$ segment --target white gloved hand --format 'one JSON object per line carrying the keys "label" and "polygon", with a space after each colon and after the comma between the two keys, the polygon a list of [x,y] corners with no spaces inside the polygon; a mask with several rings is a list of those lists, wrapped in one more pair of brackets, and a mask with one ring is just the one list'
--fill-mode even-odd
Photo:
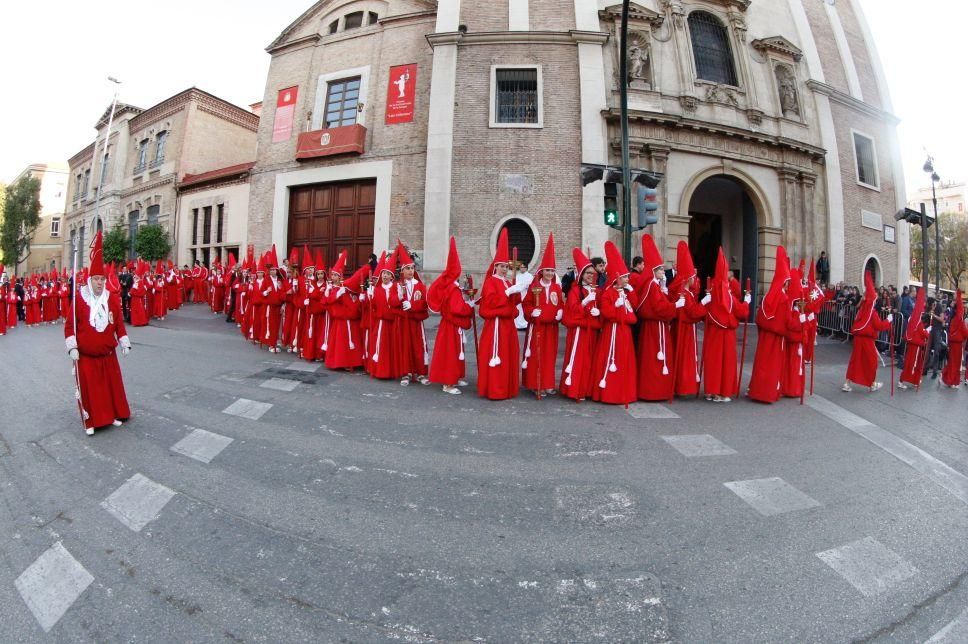
{"label": "white gloved hand", "polygon": [[407,301],[402,302],[402,307],[403,311],[408,311],[410,310],[412,306],[411,302]]}
{"label": "white gloved hand", "polygon": [[748,294],[745,294],[743,299],[744,303],[749,304],[751,303],[751,294],[747,293]]}
{"label": "white gloved hand", "polygon": [[682,308],[686,305],[686,301],[684,296],[680,296],[678,300],[676,301],[675,306],[676,309]]}
{"label": "white gloved hand", "polygon": [[270,291],[271,290],[267,290],[262,293],[266,298],[269,295]]}
{"label": "white gloved hand", "polygon": [[887,317],[887,321],[890,323],[894,322],[893,321],[893,315],[891,314],[890,313]]}
{"label": "white gloved hand", "polygon": [[74,348],[73,348],[68,351],[68,353],[69,357],[74,361],[78,361],[79,359],[79,353],[78,349]]}
{"label": "white gloved hand", "polygon": [[600,309],[596,308],[593,307],[590,311],[590,313],[593,317],[597,317],[600,316]]}
{"label": "white gloved hand", "polygon": [[124,356],[128,355],[130,353],[131,349],[130,347],[122,347],[121,351]]}
{"label": "white gloved hand", "polygon": [[563,310],[561,309],[560,308],[556,314],[555,319],[560,322],[563,316]]}
{"label": "white gloved hand", "polygon": [[336,293],[337,298],[342,297],[346,292],[346,288],[341,286],[337,291],[337,295]]}
{"label": "white gloved hand", "polygon": [[706,305],[710,303],[712,299],[711,294],[707,293],[703,298],[701,301],[701,305]]}
{"label": "white gloved hand", "polygon": [[811,322],[815,319],[815,315],[814,313],[810,313],[808,316],[808,320],[812,321]]}
{"label": "white gloved hand", "polygon": [[634,289],[633,288],[631,284],[627,284],[623,287],[625,291],[630,292]]}
{"label": "white gloved hand", "polygon": [[303,304],[304,306],[308,306],[309,304],[309,299],[307,298],[308,299],[304,299]]}
{"label": "white gloved hand", "polygon": [[807,319],[805,314],[801,313],[799,316],[799,320],[801,324],[806,322],[806,318]]}
{"label": "white gloved hand", "polygon": [[597,292],[593,291],[585,297],[582,301],[582,305],[584,306],[596,300],[596,293]]}
{"label": "white gloved hand", "polygon": [[616,301],[615,306],[618,307],[622,307],[624,306],[626,302],[626,298],[622,297],[618,297]]}
{"label": "white gloved hand", "polygon": [[540,317],[542,312],[541,309],[534,309],[532,313],[532,317],[534,318],[538,318]]}
{"label": "white gloved hand", "polygon": [[511,296],[515,294],[520,293],[519,287],[516,285],[512,285],[505,290],[505,294],[510,297]]}
{"label": "white gloved hand", "polygon": [[660,289],[663,294],[668,295],[668,288],[664,286],[661,286]]}

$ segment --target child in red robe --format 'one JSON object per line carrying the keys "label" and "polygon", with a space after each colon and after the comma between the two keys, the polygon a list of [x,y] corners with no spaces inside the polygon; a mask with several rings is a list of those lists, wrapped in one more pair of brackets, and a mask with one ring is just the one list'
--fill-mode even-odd
{"label": "child in red robe", "polygon": [[332,291],[329,297],[329,327],[326,343],[325,363],[327,368],[352,371],[357,367],[363,366],[363,344],[359,324],[361,316],[360,294],[366,289],[364,285],[369,272],[369,266],[365,265],[344,282],[340,267],[345,265],[347,251],[343,251],[339,260],[331,271]]}
{"label": "child in red robe", "polygon": [[477,387],[479,396],[492,400],[501,400],[516,397],[519,391],[519,342],[517,330],[514,324],[526,285],[517,285],[507,277],[510,259],[506,227],[502,228],[496,248],[496,253],[482,287],[478,303],[480,315],[484,321],[478,350],[478,378]]}
{"label": "child in red robe", "polygon": [[698,394],[700,383],[700,353],[698,340],[697,325],[707,316],[704,304],[698,300],[698,273],[694,265],[687,242],[680,241],[677,248],[676,274],[669,288],[670,298],[685,297],[685,305],[677,309],[673,329],[673,344],[675,348],[673,363],[675,371],[674,376],[674,393],[678,396],[694,396]]}
{"label": "child in red robe", "polygon": [[781,392],[784,397],[799,398],[804,391],[805,379],[805,366],[803,345],[808,321],[802,283],[802,275],[798,269],[792,269],[787,294],[789,308],[785,347],[784,364],[781,373]]}
{"label": "child in red robe", "polygon": [[397,325],[402,304],[398,287],[394,280],[395,264],[395,256],[384,253],[377,266],[378,283],[369,291],[370,299],[371,313],[369,322],[371,326],[367,344],[367,362],[366,367],[371,376],[378,379],[394,379],[402,376],[400,349],[401,348]]}
{"label": "child in red robe", "polygon": [[920,387],[923,376],[927,342],[930,336],[929,330],[925,328],[923,317],[926,297],[926,288],[920,288],[916,296],[916,302],[907,326],[905,337],[905,344],[904,366],[897,386],[902,389],[908,389],[912,386],[916,388]]}
{"label": "child in red robe", "polygon": [[748,319],[751,296],[749,292],[745,293],[741,302],[731,289],[729,266],[720,247],[713,281],[709,292],[704,299],[707,314],[704,329],[703,354],[703,376],[706,399],[718,403],[730,402],[733,396],[737,395],[739,390],[736,347],[736,330],[740,322]]}
{"label": "child in red robe", "polygon": [[401,385],[408,385],[412,378],[424,385],[431,384],[427,377],[430,360],[424,322],[429,316],[426,287],[417,275],[415,263],[404,245],[399,241],[395,252],[396,260],[400,273],[399,287],[401,299],[401,308],[398,314],[397,329],[399,340],[399,353],[402,376]]}
{"label": "child in red robe", "polygon": [[465,358],[466,332],[472,327],[472,317],[475,313],[472,303],[465,298],[459,284],[462,269],[455,239],[451,236],[449,252],[445,269],[431,285],[427,293],[427,307],[441,314],[428,375],[429,381],[442,385],[442,389],[445,393],[457,395],[463,393],[458,387],[465,386],[466,362]]}
{"label": "child in red robe", "polygon": [[644,273],[646,277],[638,293],[638,317],[642,321],[639,331],[638,362],[638,398],[647,401],[672,400],[674,390],[674,344],[671,333],[670,321],[676,317],[677,310],[683,308],[687,302],[681,293],[673,293],[673,301],[668,296],[664,281],[664,262],[651,235],[645,234],[642,238],[643,257],[645,261]]}
{"label": "child in red robe", "polygon": [[148,325],[149,321],[147,306],[147,294],[148,288],[143,278],[143,274],[134,274],[132,284],[129,290],[130,304],[130,313],[131,325],[135,327],[139,327]]}
{"label": "child in red robe", "polygon": [[599,298],[598,306],[603,326],[595,352],[592,365],[593,391],[593,400],[609,404],[628,404],[636,400],[638,391],[636,358],[631,329],[637,320],[636,314],[637,298],[635,292],[628,287],[629,272],[618,250],[609,240],[605,245],[607,280]]}
{"label": "child in red robe", "polygon": [[960,290],[956,291],[955,307],[951,319],[948,334],[948,361],[942,373],[942,383],[951,388],[956,389],[960,387],[962,381],[961,376],[961,369],[965,343],[968,338],[968,325],[965,320],[964,313],[964,304],[962,294]]}
{"label": "child in red robe", "polygon": [[865,271],[865,294],[854,321],[852,329],[853,339],[853,348],[849,362],[845,381],[841,389],[846,392],[851,391],[851,382],[867,387],[871,392],[876,391],[882,387],[882,383],[875,381],[879,359],[875,343],[880,333],[889,330],[894,317],[890,315],[884,320],[876,313],[877,295],[871,274]]}
{"label": "child in red robe", "polygon": [[769,404],[778,401],[781,396],[781,386],[780,381],[783,370],[789,314],[789,305],[786,293],[790,280],[790,268],[788,258],[784,247],[778,246],[776,253],[774,273],[770,288],[756,313],[756,322],[758,329],[758,338],[748,395],[752,400]]}
{"label": "child in red robe", "polygon": [[[555,251],[553,234],[549,234],[548,240],[542,260],[527,292],[522,295],[524,314],[528,322],[522,365],[522,374],[523,386],[540,394],[551,395],[556,394],[555,381],[556,361],[558,350],[559,324],[564,314],[564,297],[556,273]],[[537,296],[533,295],[535,290],[539,291]]]}
{"label": "child in red robe", "polygon": [[580,249],[574,248],[572,252],[577,277],[567,297],[563,322],[568,329],[565,346],[564,364],[559,385],[559,390],[563,396],[579,401],[592,397],[596,383],[592,367],[599,334],[602,327],[601,311],[598,307],[597,273],[592,266],[591,262]]}

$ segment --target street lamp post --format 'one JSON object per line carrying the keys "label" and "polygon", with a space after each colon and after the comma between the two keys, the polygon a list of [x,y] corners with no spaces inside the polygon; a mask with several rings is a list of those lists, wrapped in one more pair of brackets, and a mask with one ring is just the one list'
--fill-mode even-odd
{"label": "street lamp post", "polygon": [[935,172],[933,164],[933,158],[929,155],[923,167],[924,172],[929,173],[932,184],[932,199],[935,222],[935,239],[936,289],[935,293],[936,297],[940,297],[940,282],[941,278],[940,271],[940,222],[938,218],[937,200],[936,193],[936,184],[940,179],[939,175]]}
{"label": "street lamp post", "polygon": [[623,0],[621,23],[620,44],[620,115],[623,186],[622,215],[622,254],[625,261],[631,266],[631,241],[632,233],[631,210],[631,185],[629,137],[628,94],[628,52],[627,48],[628,26],[628,19],[630,0]]}
{"label": "street lamp post", "polygon": [[[104,150],[101,159],[98,183],[95,196],[95,226],[101,221],[100,214],[100,205],[101,195],[105,181],[106,163],[108,152],[110,136],[117,104],[118,94],[119,88],[121,81],[109,75],[108,80],[114,84],[114,92],[105,135],[104,140]],[[97,156],[97,138],[96,136],[95,147],[95,159]]]}

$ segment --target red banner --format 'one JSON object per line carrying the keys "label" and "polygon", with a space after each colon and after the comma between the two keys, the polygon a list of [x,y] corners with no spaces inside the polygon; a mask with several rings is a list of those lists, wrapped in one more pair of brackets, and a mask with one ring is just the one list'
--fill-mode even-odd
{"label": "red banner", "polygon": [[298,93],[298,86],[279,91],[274,121],[272,142],[280,142],[290,139],[293,127],[296,104]]}
{"label": "red banner", "polygon": [[409,64],[390,67],[386,107],[386,124],[408,123],[413,121],[416,89],[417,64]]}

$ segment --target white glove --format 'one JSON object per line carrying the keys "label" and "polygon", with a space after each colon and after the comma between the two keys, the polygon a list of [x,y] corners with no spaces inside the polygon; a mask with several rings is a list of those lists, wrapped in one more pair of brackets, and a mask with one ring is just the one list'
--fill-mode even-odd
{"label": "white glove", "polygon": [[68,353],[69,357],[74,361],[78,361],[79,359],[79,353],[78,349],[74,348],[73,348],[68,351]]}
{"label": "white glove", "polygon": [[676,309],[683,308],[685,305],[686,301],[684,296],[680,296],[678,300],[676,301],[675,306]]}
{"label": "white glove", "polygon": [[532,313],[532,317],[534,318],[538,318],[540,317],[542,312],[541,309],[534,309]]}
{"label": "white glove", "polygon": [[668,288],[664,285],[660,287],[661,292],[666,295],[668,295]]}
{"label": "white glove", "polygon": [[594,307],[590,310],[590,314],[594,317],[598,317],[600,314],[600,310],[597,308],[595,308]]}
{"label": "white glove", "polygon": [[893,322],[893,315],[891,314],[889,314],[887,318],[887,320],[889,323]]}
{"label": "white glove", "polygon": [[711,294],[707,293],[703,298],[701,301],[701,305],[706,305],[710,303],[712,299]]}
{"label": "white glove", "polygon": [[408,311],[410,310],[412,306],[411,302],[407,301],[402,302],[402,307],[403,311]]}
{"label": "white glove", "polygon": [[129,337],[126,335],[119,338],[119,343],[123,349],[131,350],[131,343]]}
{"label": "white glove", "polygon": [[808,316],[808,320],[812,321],[811,322],[815,319],[815,315],[814,313],[810,313]]}
{"label": "white glove", "polygon": [[620,297],[616,299],[615,307],[622,307],[626,304],[626,300],[624,297]]}
{"label": "white glove", "polygon": [[511,296],[515,294],[520,292],[519,287],[516,285],[512,285],[514,286],[508,287],[505,291],[506,295],[510,297]]}
{"label": "white glove", "polygon": [[303,306],[308,306],[309,304],[309,300],[308,298],[303,300]]}
{"label": "white glove", "polygon": [[801,324],[806,322],[806,318],[807,319],[805,314],[801,313],[799,316],[799,320]]}
{"label": "white glove", "polygon": [[597,292],[593,291],[585,297],[582,301],[582,306],[584,306],[596,300],[596,293]]}
{"label": "white glove", "polygon": [[266,298],[269,295],[270,291],[271,290],[267,290],[262,293]]}
{"label": "white glove", "polygon": [[751,294],[747,293],[748,294],[745,294],[743,299],[744,303],[749,304],[751,303]]}
{"label": "white glove", "polygon": [[336,297],[338,298],[343,296],[344,295],[346,291],[345,287],[340,286],[337,292]]}
{"label": "white glove", "polygon": [[633,288],[631,284],[627,284],[623,287],[625,291],[630,292],[634,289]]}
{"label": "white glove", "polygon": [[563,316],[563,310],[561,309],[560,308],[556,314],[555,319],[560,322]]}

